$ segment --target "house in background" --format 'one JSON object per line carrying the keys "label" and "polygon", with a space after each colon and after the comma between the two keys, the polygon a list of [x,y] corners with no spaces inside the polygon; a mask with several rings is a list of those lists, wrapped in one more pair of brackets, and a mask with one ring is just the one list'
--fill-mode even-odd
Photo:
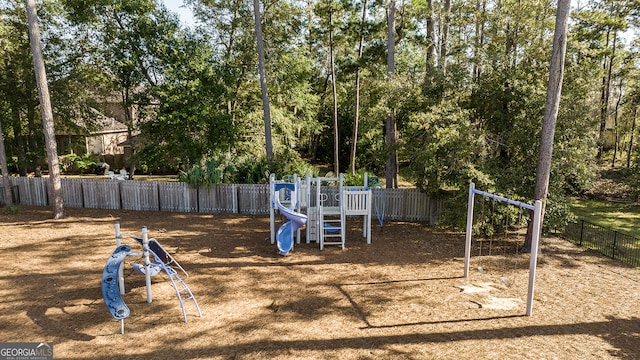
{"label": "house in background", "polygon": [[94,110],[96,116],[90,128],[94,130],[82,130],[90,127],[85,124],[78,124],[75,130],[67,128],[63,129],[56,133],[56,137],[58,150],[58,155],[62,155],[73,153],[81,156],[88,153],[98,156],[99,161],[109,164],[111,169],[119,169],[125,166],[127,162],[127,158],[131,153],[128,127],[119,118],[124,116],[121,109],[119,112],[116,105],[114,106],[106,106],[110,116],[105,115]]}
{"label": "house in background", "polygon": [[88,153],[99,155],[101,161],[108,163],[112,169],[119,169],[125,165],[125,148],[122,144],[128,140],[128,130],[126,125],[113,118],[104,118],[99,121],[98,129],[85,137],[86,151]]}

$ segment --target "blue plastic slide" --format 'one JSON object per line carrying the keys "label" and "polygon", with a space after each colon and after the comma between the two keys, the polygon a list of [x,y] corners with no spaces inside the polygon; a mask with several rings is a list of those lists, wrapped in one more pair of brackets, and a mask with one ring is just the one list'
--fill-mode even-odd
{"label": "blue plastic slide", "polygon": [[121,296],[118,283],[118,271],[122,263],[131,250],[128,245],[121,245],[114,251],[107,261],[104,268],[102,278],[102,293],[107,308],[114,318],[120,320],[127,318],[131,312],[124,302]]}
{"label": "blue plastic slide", "polygon": [[294,233],[307,222],[307,216],[304,214],[295,212],[292,210],[282,205],[278,199],[276,199],[276,203],[279,210],[289,221],[283,224],[278,230],[276,236],[277,247],[281,255],[285,256],[290,252],[293,247],[293,243]]}
{"label": "blue plastic slide", "polygon": [[280,226],[276,234],[277,246],[279,251],[282,256],[287,255],[291,250],[293,246],[293,238],[292,223],[289,221]]}

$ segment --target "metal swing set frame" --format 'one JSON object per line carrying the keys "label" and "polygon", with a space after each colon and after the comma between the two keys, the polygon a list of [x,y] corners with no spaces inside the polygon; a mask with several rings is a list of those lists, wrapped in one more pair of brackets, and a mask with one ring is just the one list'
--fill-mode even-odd
{"label": "metal swing set frame", "polygon": [[464,274],[465,279],[469,277],[470,261],[471,254],[473,217],[475,194],[499,201],[505,202],[509,204],[533,211],[534,215],[533,220],[533,233],[530,256],[529,277],[526,310],[525,315],[530,316],[532,315],[537,259],[541,229],[541,222],[542,200],[535,200],[534,205],[527,204],[494,194],[476,189],[475,184],[471,182],[469,188],[466,229],[465,236],[465,251]]}

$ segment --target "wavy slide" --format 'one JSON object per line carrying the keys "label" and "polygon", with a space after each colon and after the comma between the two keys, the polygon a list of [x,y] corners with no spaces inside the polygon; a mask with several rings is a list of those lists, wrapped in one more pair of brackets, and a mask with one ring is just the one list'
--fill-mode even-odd
{"label": "wavy slide", "polygon": [[282,205],[278,199],[276,199],[276,204],[279,210],[289,221],[280,226],[276,234],[276,240],[278,249],[281,255],[285,256],[290,252],[293,247],[293,243],[294,233],[307,222],[307,216],[304,214],[295,212],[292,210]]}

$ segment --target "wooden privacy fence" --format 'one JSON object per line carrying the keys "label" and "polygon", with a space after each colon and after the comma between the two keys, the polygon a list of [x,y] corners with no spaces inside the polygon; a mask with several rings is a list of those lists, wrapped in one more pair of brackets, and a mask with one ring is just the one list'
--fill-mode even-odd
{"label": "wooden privacy fence", "polygon": [[[220,184],[209,187],[191,188],[185,183],[177,182],[132,181],[100,179],[83,179],[61,178],[64,207],[87,208],[209,213],[269,214],[269,184]],[[384,219],[396,221],[427,221],[432,224],[436,222],[441,210],[441,202],[432,199],[417,189],[377,189],[374,193],[373,203],[377,205],[378,213],[384,212]],[[49,206],[50,183],[47,178],[25,177],[9,177],[14,201],[24,205],[37,206]],[[3,187],[0,186],[0,204],[4,205]],[[339,191],[329,186],[328,192]],[[376,208],[372,212],[372,216],[376,219]],[[0,176],[0,184],[4,179]]]}

